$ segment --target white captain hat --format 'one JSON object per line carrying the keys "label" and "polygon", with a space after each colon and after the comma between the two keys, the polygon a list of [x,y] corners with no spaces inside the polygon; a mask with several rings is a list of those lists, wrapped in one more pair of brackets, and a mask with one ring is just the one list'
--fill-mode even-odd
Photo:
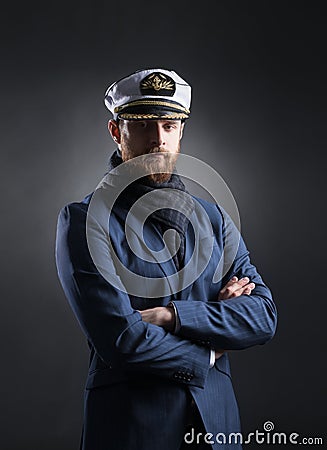
{"label": "white captain hat", "polygon": [[130,75],[125,77],[110,85],[105,94],[104,102],[106,106],[113,115],[114,120],[118,118],[129,120],[162,119],[181,120],[186,119],[190,116],[191,93],[191,86],[174,71],[159,68],[157,69],[146,69],[137,71]]}

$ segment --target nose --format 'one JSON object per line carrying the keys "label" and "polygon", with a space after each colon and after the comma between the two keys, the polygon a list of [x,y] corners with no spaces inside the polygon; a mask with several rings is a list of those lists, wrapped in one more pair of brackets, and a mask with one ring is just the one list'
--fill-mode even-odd
{"label": "nose", "polygon": [[160,123],[155,123],[157,122],[153,121],[151,129],[151,146],[159,146],[157,147],[164,146],[165,144],[165,137],[164,130]]}

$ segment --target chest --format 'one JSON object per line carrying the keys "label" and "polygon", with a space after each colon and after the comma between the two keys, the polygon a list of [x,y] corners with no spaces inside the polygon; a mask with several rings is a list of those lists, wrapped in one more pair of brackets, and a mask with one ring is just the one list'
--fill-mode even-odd
{"label": "chest", "polygon": [[221,279],[217,274],[223,266],[223,241],[220,233],[206,232],[201,232],[201,222],[197,223],[198,229],[194,231],[194,223],[188,229],[184,239],[184,254],[183,263],[180,267],[176,267],[176,257],[175,253],[178,249],[178,242],[180,238],[171,230],[165,234],[160,224],[150,221],[141,227],[134,222],[135,227],[126,227],[124,220],[118,216],[112,218],[110,235],[113,249],[117,257],[116,262],[116,270],[131,299],[132,306],[137,309],[143,309],[158,306],[165,306],[170,300],[215,300],[221,287],[221,282],[214,283],[214,279]]}

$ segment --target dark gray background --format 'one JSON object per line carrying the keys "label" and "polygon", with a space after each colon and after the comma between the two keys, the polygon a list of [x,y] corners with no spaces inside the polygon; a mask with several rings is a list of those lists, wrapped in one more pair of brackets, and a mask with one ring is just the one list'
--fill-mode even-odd
{"label": "dark gray background", "polygon": [[175,70],[193,85],[192,117],[188,123],[182,143],[184,152],[201,158],[224,176],[238,204],[243,233],[254,262],[273,292],[279,313],[278,331],[274,339],[267,345],[232,354],[233,377],[241,412],[244,432],[260,430],[267,419],[274,422],[276,431],[296,432],[303,436],[326,436],[325,380],[324,363],[326,355],[325,195],[326,138],[325,125],[326,99],[326,20],[319,2],[288,2],[284,1],[216,2],[107,2],[13,2],[1,11],[1,122],[2,196],[1,327],[2,359],[1,404],[1,448],[8,450],[77,450],[82,419],[83,388],[88,364],[86,343],[58,282],[54,259],[54,246],[57,215],[61,207],[92,191],[106,170],[107,158],[114,148],[106,128],[109,113],[102,103],[106,87],[117,79],[139,68],[161,66]]}

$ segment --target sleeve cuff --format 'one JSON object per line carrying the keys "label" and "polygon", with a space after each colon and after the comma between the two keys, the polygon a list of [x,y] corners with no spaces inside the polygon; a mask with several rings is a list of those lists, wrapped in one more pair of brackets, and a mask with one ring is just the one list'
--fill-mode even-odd
{"label": "sleeve cuff", "polygon": [[211,352],[210,355],[210,363],[209,368],[212,368],[214,366],[215,362],[215,350],[211,349],[210,352]]}
{"label": "sleeve cuff", "polygon": [[173,333],[176,334],[178,333],[181,327],[180,322],[180,320],[178,314],[177,309],[175,305],[172,301],[170,301],[167,306],[173,309],[174,311],[175,320],[175,324],[174,328]]}

